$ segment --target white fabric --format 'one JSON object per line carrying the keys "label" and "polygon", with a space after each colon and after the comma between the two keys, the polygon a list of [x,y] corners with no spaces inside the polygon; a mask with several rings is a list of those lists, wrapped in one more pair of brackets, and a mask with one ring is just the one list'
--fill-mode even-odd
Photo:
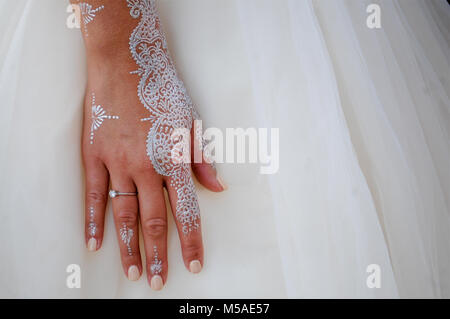
{"label": "white fabric", "polygon": [[[194,276],[185,271],[174,227],[169,228],[169,281],[162,292],[152,292],[144,277],[137,283],[128,282],[122,271],[110,211],[107,218],[103,249],[94,255],[86,252],[83,236],[83,176],[80,158],[81,108],[86,76],[83,46],[79,30],[66,28],[67,2],[58,0],[0,0],[0,242],[0,297],[137,297],[141,298],[250,297],[366,297],[450,297],[450,6],[443,0],[358,1],[294,0],[160,0],[158,4],[170,47],[180,73],[207,126],[226,127],[280,127],[280,171],[274,175],[259,175],[259,166],[222,164],[219,168],[230,189],[222,194],[214,194],[199,188],[207,262],[201,274]],[[67,289],[66,284],[66,266],[79,263],[82,270],[82,289]],[[381,4],[382,29],[368,29],[366,7],[373,2]],[[381,289],[368,289],[366,267],[377,263],[381,268]]]}

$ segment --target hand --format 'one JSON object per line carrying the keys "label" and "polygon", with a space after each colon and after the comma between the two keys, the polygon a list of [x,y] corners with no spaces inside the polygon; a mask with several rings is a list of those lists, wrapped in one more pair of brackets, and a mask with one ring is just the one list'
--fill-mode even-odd
{"label": "hand", "polygon": [[[168,266],[167,257],[167,221],[164,189],[166,187],[179,234],[185,266],[195,274],[201,270],[204,260],[199,209],[191,172],[193,171],[200,183],[212,191],[219,192],[225,189],[214,168],[203,159],[200,163],[187,163],[179,158],[191,158],[185,147],[190,140],[190,136],[177,134],[181,130],[191,132],[196,113],[169,55],[165,39],[160,29],[159,21],[153,1],[143,0],[129,0],[129,9],[122,3],[115,2],[110,5],[110,13],[118,24],[114,37],[104,36],[113,32],[114,26],[108,26],[107,30],[102,29],[84,28],[88,59],[88,82],[84,107],[83,156],[86,175],[86,242],[89,250],[94,251],[101,247],[104,228],[104,219],[109,183],[114,191],[129,193],[138,192],[137,196],[119,196],[112,199],[114,217],[124,272],[130,280],[138,280],[143,270],[139,247],[139,220],[143,234],[147,275],[151,287],[156,290],[161,289],[167,279]],[[192,154],[201,152],[201,143],[192,143]],[[103,20],[108,18],[107,7],[103,7]],[[103,44],[96,46],[94,42],[103,40]]]}

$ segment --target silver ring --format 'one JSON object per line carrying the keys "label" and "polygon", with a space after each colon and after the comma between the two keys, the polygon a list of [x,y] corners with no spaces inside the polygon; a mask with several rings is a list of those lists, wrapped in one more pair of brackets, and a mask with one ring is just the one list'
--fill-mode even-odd
{"label": "silver ring", "polygon": [[121,192],[114,190],[110,190],[109,192],[109,196],[110,198],[114,198],[120,196],[136,196],[139,194],[136,192]]}

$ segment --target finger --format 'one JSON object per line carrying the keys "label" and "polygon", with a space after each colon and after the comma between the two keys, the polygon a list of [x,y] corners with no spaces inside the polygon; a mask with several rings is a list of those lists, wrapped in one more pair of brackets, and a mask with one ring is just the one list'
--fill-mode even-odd
{"label": "finger", "polygon": [[181,244],[183,258],[186,268],[193,273],[199,273],[203,267],[204,257],[201,229],[200,213],[195,188],[188,164],[184,164],[182,169],[178,170],[178,173],[171,177],[165,178],[166,187],[168,191],[171,208],[177,227]]}
{"label": "finger", "polygon": [[[134,281],[138,280],[142,272],[142,266],[139,248],[138,214],[138,201],[137,196],[122,196],[124,195],[112,198],[112,203],[114,218],[119,244],[121,259],[124,271],[129,280]],[[136,192],[136,188],[131,178],[111,173],[111,180],[112,189],[121,192],[129,193]]]}
{"label": "finger", "polygon": [[109,178],[108,172],[103,163],[99,160],[93,160],[91,161],[85,161],[86,179],[85,202],[85,239],[87,247],[89,251],[96,251],[101,247],[104,230],[105,209],[106,209]]}
{"label": "finger", "polygon": [[140,178],[136,180],[139,194],[139,206],[141,226],[143,235],[146,258],[146,266],[148,282],[153,290],[161,290],[166,282],[168,270],[167,253],[167,215],[163,188],[162,179],[158,176],[155,180],[154,176],[144,174]]}
{"label": "finger", "polygon": [[192,169],[198,181],[204,186],[208,189],[214,192],[221,192],[227,189],[227,187],[223,180],[219,175],[214,165],[211,161],[206,155],[203,150],[203,139],[201,121],[199,120],[195,120],[191,132],[191,148],[192,146],[191,155]]}

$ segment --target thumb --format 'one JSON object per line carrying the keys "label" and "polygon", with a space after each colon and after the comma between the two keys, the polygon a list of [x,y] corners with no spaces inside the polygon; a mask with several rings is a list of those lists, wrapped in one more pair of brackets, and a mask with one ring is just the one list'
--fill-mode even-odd
{"label": "thumb", "polygon": [[196,122],[195,120],[191,132],[191,162],[192,170],[198,181],[205,187],[210,190],[214,192],[221,192],[227,189],[227,187],[223,180],[219,175],[214,165],[205,160],[205,156],[202,149],[203,140],[200,132],[196,132]]}
{"label": "thumb", "polygon": [[214,192],[221,192],[227,189],[227,187],[220,176],[217,173],[217,171],[214,166],[205,162],[200,163],[192,163],[192,169],[194,174],[199,182],[208,189]]}

